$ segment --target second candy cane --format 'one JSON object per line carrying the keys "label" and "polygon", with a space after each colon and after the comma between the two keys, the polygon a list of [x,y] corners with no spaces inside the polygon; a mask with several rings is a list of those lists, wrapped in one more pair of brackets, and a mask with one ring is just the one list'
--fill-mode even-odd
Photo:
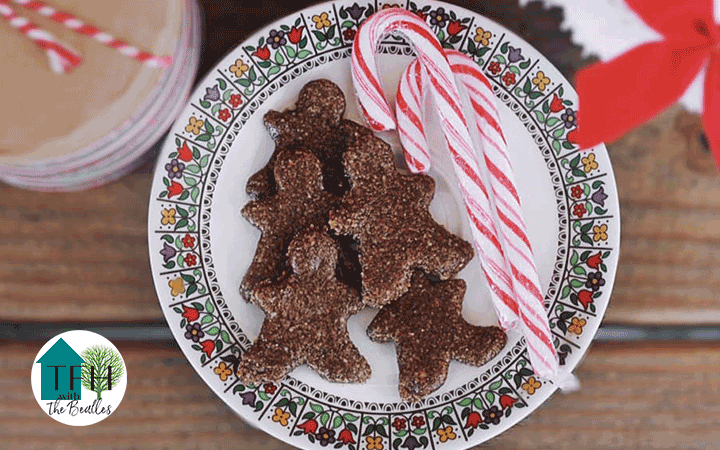
{"label": "second candy cane", "polygon": [[[376,131],[395,128],[395,121],[390,107],[380,86],[374,48],[382,37],[394,31],[403,35],[413,43],[420,62],[425,69],[430,91],[438,107],[442,127],[451,156],[452,163],[459,180],[475,243],[493,298],[493,305],[515,305],[511,278],[505,259],[494,221],[491,215],[488,193],[481,176],[479,164],[466,123],[457,86],[444,52],[437,39],[425,22],[405,9],[392,8],[380,11],[368,19],[360,28],[354,42],[352,57],[352,74],[357,96],[368,123]],[[517,312],[503,314],[504,310],[498,309],[503,326],[509,326]]]}
{"label": "second candy cane", "polygon": [[[532,249],[527,234],[506,142],[500,124],[500,119],[492,89],[488,80],[474,61],[460,52],[446,49],[446,55],[456,77],[467,92],[473,109],[472,115],[483,146],[482,153],[487,168],[489,182],[491,187],[494,210],[507,259],[512,271],[513,287],[518,299],[517,313],[524,331],[534,369],[540,376],[552,376],[557,369],[557,358],[550,332]],[[405,116],[413,117],[421,110],[418,96],[408,99],[399,99],[397,103],[397,116],[399,131],[408,161],[421,160],[429,153],[426,141],[422,140],[424,133],[421,121],[409,121]],[[398,96],[420,94],[427,86],[405,86],[425,79],[423,77],[409,76],[421,69],[416,59],[406,70],[400,82]],[[409,105],[405,109],[400,105]]]}

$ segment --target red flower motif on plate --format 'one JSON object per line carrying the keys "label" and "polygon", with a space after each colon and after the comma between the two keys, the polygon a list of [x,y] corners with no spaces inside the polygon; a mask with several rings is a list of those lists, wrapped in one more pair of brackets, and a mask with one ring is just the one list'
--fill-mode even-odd
{"label": "red flower motif on plate", "polygon": [[178,148],[178,159],[183,160],[181,161],[187,162],[191,161],[193,159],[193,155],[191,150],[189,148],[187,142],[184,142],[182,146],[183,147]]}
{"label": "red flower motif on plate", "polygon": [[183,310],[182,317],[187,318],[188,322],[192,322],[198,319],[199,317],[199,312],[197,309],[188,307],[184,305],[182,305]]}
{"label": "red flower motif on plate", "polygon": [[182,193],[184,189],[182,185],[177,182],[173,181],[168,187],[168,198],[171,198]]}

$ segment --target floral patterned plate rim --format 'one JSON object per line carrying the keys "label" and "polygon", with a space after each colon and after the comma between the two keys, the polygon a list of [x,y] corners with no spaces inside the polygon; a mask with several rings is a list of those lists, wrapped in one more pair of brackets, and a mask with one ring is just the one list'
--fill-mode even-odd
{"label": "floral patterned plate rim", "polygon": [[[149,209],[149,248],[152,271],[160,303],[176,340],[193,367],[220,398],[249,423],[297,447],[376,450],[459,449],[479,444],[519,422],[552,394],[557,386],[533,376],[524,340],[513,330],[504,351],[486,365],[477,369],[453,362],[445,386],[421,402],[401,403],[398,394],[394,345],[371,343],[363,331],[376,312],[368,308],[349,320],[350,336],[370,362],[374,378],[360,386],[328,383],[302,366],[281,382],[245,386],[234,375],[242,354],[259,330],[264,314],[240,298],[238,287],[253,254],[260,233],[240,217],[239,210],[249,200],[245,192],[246,179],[265,164],[274,147],[261,119],[269,109],[282,110],[292,106],[302,85],[313,79],[328,78],[340,85],[348,99],[347,117],[361,122],[349,74],[350,45],[359,25],[374,11],[391,5],[376,1],[343,0],[315,5],[281,19],[253,34],[220,62],[198,86],[164,144],[154,176]],[[564,368],[574,369],[589,346],[607,307],[617,266],[620,228],[618,198],[609,158],[603,145],[582,152],[574,143],[577,97],[571,86],[545,58],[512,32],[484,17],[455,5],[421,0],[399,4],[426,19],[444,46],[458,49],[474,59],[490,79],[496,93],[529,228],[529,237],[536,254],[555,345]],[[438,186],[431,210],[436,219],[455,233],[470,236],[453,178],[440,162],[433,173]],[[459,276],[469,282],[463,313],[473,324],[491,324],[496,322],[476,257]],[[379,60],[387,93],[393,92],[399,75],[411,59],[412,49],[401,39],[389,37],[381,44]],[[380,136],[399,148],[394,133],[384,133]]]}

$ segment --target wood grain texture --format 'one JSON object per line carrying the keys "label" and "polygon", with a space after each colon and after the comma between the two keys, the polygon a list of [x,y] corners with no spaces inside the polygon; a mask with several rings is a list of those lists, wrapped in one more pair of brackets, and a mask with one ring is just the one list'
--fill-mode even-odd
{"label": "wood grain texture", "polygon": [[720,268],[720,183],[713,159],[702,143],[700,118],[676,106],[608,146],[619,190],[622,226],[620,261],[613,297],[605,319],[605,323],[648,324],[720,324],[720,306],[716,300],[720,295]]}
{"label": "wood grain texture", "polygon": [[[546,404],[510,430],[478,448],[490,450],[507,448],[534,450],[635,448],[640,449],[696,449],[715,448],[720,438],[720,350],[714,345],[703,346],[659,342],[651,344],[629,345],[606,344],[593,347],[576,372],[582,383],[581,392],[554,395]],[[29,378],[32,361],[43,342],[0,343],[0,441],[5,448],[45,448],[144,449],[241,448],[245,450],[287,449],[291,447],[245,424],[206,386],[174,345],[119,347],[128,368],[129,380],[124,400],[113,415],[99,424],[86,427],[70,427],[55,422],[40,409],[32,395]]]}
{"label": "wood grain texture", "polygon": [[151,275],[147,246],[147,217],[152,165],[145,165],[130,175],[112,184],[85,192],[48,194],[17,189],[0,184],[0,320],[25,321],[33,320],[76,321],[98,320],[117,321],[162,321]]}

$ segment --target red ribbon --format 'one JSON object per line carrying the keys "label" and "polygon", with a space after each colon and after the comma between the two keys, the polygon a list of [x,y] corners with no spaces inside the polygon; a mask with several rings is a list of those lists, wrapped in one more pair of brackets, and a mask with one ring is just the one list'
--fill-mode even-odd
{"label": "red ribbon", "polygon": [[598,63],[581,70],[576,77],[576,86],[579,97],[579,116],[576,142],[585,148],[607,141],[613,141],[654,116],[675,102],[686,90],[707,62],[707,69],[704,88],[704,103],[703,124],[715,159],[720,170],[720,29],[713,18],[713,0],[626,0],[627,4],[651,27],[664,36],[662,41],[643,44],[606,63]]}

